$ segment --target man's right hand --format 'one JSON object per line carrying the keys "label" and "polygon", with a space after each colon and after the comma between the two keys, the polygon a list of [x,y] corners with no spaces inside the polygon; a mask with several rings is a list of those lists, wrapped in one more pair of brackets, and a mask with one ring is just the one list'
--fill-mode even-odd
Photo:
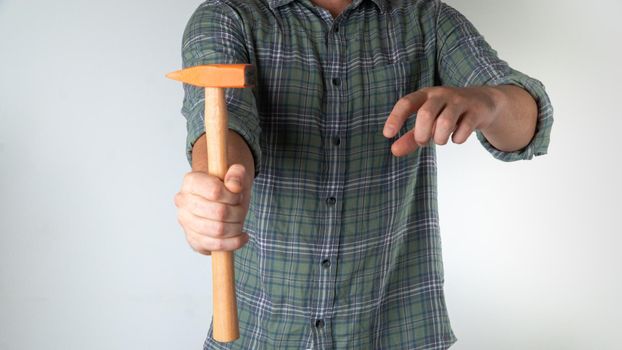
{"label": "man's right hand", "polygon": [[249,238],[247,233],[241,232],[248,209],[249,198],[243,198],[243,193],[251,193],[242,185],[249,183],[244,165],[234,164],[228,169],[224,181],[200,171],[193,171],[185,175],[180,192],[175,195],[175,204],[178,209],[178,221],[185,232],[187,241],[194,250],[202,254],[210,255],[212,251],[230,251],[238,249],[248,242]]}

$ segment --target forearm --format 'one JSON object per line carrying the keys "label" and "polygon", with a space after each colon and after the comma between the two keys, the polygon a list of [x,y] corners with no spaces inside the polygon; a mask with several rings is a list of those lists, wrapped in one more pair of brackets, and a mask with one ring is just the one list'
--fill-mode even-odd
{"label": "forearm", "polygon": [[497,116],[492,124],[480,130],[488,141],[498,150],[506,152],[512,152],[520,150],[527,146],[530,142],[535,134],[538,112],[536,103],[532,96],[526,91],[520,87],[509,85],[503,85],[489,88],[495,102]]}
{"label": "forearm", "polygon": [[[229,130],[227,137],[227,156],[229,165],[240,164],[244,166],[246,171],[245,183],[242,184],[244,189],[248,189],[250,192],[255,173],[254,160],[250,149],[242,137],[234,131]],[[194,144],[192,154],[192,170],[195,171],[208,172],[208,166],[207,147],[204,133]],[[249,198],[249,193],[244,193],[244,197]]]}

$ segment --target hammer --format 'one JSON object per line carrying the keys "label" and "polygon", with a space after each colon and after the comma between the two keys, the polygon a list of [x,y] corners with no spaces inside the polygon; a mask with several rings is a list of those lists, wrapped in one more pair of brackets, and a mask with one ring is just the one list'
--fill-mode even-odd
{"label": "hammer", "polygon": [[[205,108],[204,119],[207,145],[208,163],[208,171],[210,175],[215,176],[223,180],[228,168],[226,135],[228,131],[227,111],[225,100],[224,88],[242,88],[251,87],[254,83],[254,69],[252,65],[244,64],[211,64],[191,67],[167,74],[168,78],[196,86],[205,88]],[[234,280],[233,252],[227,251],[212,251],[213,307],[213,338],[220,342],[231,342],[239,338],[239,330]]]}

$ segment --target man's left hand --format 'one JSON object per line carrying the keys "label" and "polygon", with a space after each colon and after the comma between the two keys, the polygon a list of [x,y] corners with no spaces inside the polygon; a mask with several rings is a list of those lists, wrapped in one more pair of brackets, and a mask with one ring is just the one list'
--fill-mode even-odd
{"label": "man's left hand", "polygon": [[451,135],[453,143],[463,144],[476,129],[485,129],[492,125],[499,114],[499,110],[497,101],[499,94],[494,87],[478,87],[457,88],[449,87],[432,87],[422,89],[401,98],[395,105],[385,124],[383,133],[386,138],[394,138],[405,122],[413,113],[417,114],[415,127],[396,141],[392,146],[392,153],[396,156],[404,156],[413,152],[419,147],[425,146],[432,138],[437,145],[446,145]]}

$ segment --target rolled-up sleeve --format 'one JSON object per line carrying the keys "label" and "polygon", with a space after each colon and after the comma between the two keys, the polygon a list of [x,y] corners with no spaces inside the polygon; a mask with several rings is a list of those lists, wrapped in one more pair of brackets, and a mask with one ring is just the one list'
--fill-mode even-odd
{"label": "rolled-up sleeve", "polygon": [[[182,46],[183,68],[208,64],[228,64],[249,63],[248,51],[246,49],[244,34],[239,16],[227,5],[218,0],[208,0],[199,6],[188,22],[183,35]],[[242,89],[232,88],[225,90],[225,98],[228,111],[228,127],[237,133],[246,141],[253,155],[256,173],[260,170],[261,152],[259,141],[260,127],[255,98],[252,89],[248,88]],[[182,115],[186,118],[187,126],[186,153],[189,163],[192,163],[192,148],[197,139],[204,133],[204,102],[205,98],[203,88],[184,84],[184,97],[182,109]]]}
{"label": "rolled-up sleeve", "polygon": [[512,68],[504,61],[499,58],[496,51],[486,42],[484,38],[468,20],[456,10],[439,1],[437,24],[437,53],[438,71],[442,85],[455,86],[455,87],[513,85],[520,87],[529,92],[536,102],[538,109],[536,132],[530,143],[523,149],[513,152],[502,152],[489,143],[480,131],[476,131],[478,139],[487,150],[496,158],[503,161],[527,160],[547,153],[553,121],[553,107],[542,83]]}

